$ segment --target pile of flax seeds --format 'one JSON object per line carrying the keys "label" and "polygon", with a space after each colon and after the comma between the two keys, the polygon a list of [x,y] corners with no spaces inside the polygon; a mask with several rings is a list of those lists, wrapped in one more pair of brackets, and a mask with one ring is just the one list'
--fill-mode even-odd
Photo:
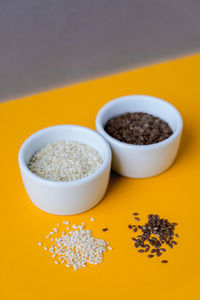
{"label": "pile of flax seeds", "polygon": [[[165,252],[166,252],[166,248],[164,248],[166,245],[171,248],[178,244],[176,240],[175,242],[175,238],[178,238],[178,234],[175,233],[175,227],[179,224],[175,223],[170,223],[167,219],[161,218],[158,215],[150,214],[148,216],[148,221],[143,225],[133,225],[129,224],[127,227],[135,233],[137,233],[137,236],[132,238],[135,248],[137,248],[138,253],[148,253],[147,258],[152,258],[156,256],[159,257]],[[133,213],[135,221],[140,221],[139,214],[137,213]],[[168,260],[161,260],[161,263],[168,263]]]}

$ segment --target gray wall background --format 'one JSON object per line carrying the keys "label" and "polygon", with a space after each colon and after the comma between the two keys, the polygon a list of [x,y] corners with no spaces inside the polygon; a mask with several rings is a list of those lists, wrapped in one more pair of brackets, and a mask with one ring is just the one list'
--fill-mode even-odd
{"label": "gray wall background", "polygon": [[58,0],[0,0],[0,101],[6,100],[68,84],[99,76],[182,55],[200,51],[200,0],[194,0]]}

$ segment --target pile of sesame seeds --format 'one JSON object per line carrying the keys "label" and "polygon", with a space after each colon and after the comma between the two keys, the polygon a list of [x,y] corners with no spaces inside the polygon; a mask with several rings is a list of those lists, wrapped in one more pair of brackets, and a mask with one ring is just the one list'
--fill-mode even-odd
{"label": "pile of sesame seeds", "polygon": [[89,146],[81,143],[77,141],[59,141],[48,145],[42,148],[33,155],[29,162],[28,167],[34,174],[48,180],[57,181],[72,181],[77,180],[90,175],[96,171],[100,167],[102,163],[102,158],[96,150]]}
{"label": "pile of sesame seeds", "polygon": [[[178,234],[175,233],[175,226],[177,226],[177,223],[170,223],[167,219],[161,218],[157,215],[151,214],[148,215],[148,221],[143,225],[133,225],[129,224],[127,227],[135,233],[139,231],[142,232],[136,237],[131,237],[134,242],[134,246],[138,249],[138,253],[151,253],[147,255],[148,258],[152,258],[155,256],[160,257],[167,250],[165,246],[172,248],[177,245],[177,241],[175,241],[175,238],[178,238]],[[135,221],[140,221],[139,214],[137,213],[133,213]],[[161,263],[168,263],[168,260],[161,260]]]}
{"label": "pile of sesame seeds", "polygon": [[[78,225],[75,224],[70,227],[68,221],[63,221],[63,225],[67,225],[65,231],[61,231],[56,227],[45,237],[53,243],[48,247],[43,245],[42,241],[38,243],[39,246],[43,246],[43,249],[49,252],[55,260],[55,264],[62,264],[69,268],[71,267],[76,270],[86,267],[88,263],[96,265],[101,263],[103,260],[103,254],[108,250],[106,249],[113,250],[109,245],[108,247],[109,242],[107,242],[103,239],[98,239],[93,236],[91,229],[85,229],[85,223]],[[91,218],[91,221],[94,221],[94,218]],[[57,226],[61,226],[58,223]],[[56,235],[56,237],[53,236]]]}

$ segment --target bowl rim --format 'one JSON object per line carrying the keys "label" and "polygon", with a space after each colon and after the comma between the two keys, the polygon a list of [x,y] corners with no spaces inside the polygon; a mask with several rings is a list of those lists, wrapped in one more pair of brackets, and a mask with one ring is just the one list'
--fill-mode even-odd
{"label": "bowl rim", "polygon": [[[82,126],[78,125],[68,124],[64,124],[62,125],[58,125],[47,127],[35,132],[26,139],[21,146],[19,150],[18,157],[18,161],[20,169],[27,175],[30,177],[35,181],[37,181],[44,184],[56,186],[72,186],[81,185],[86,183],[95,179],[101,174],[102,174],[111,162],[111,156],[112,156],[110,147],[107,141],[97,132],[87,127]],[[31,142],[42,134],[46,132],[49,132],[55,128],[62,129],[66,128],[66,127],[70,129],[71,128],[72,130],[76,128],[76,129],[97,135],[98,137],[104,145],[106,151],[105,152],[105,156],[101,165],[95,172],[85,177],[72,181],[55,181],[43,178],[33,173],[28,167],[26,163],[24,158],[24,154],[26,150],[26,148]],[[96,151],[99,153],[97,150]]]}
{"label": "bowl rim", "polygon": [[[124,96],[116,98],[108,102],[103,106],[101,108],[98,112],[96,118],[96,128],[99,133],[103,136],[112,144],[114,144],[123,148],[135,149],[142,150],[149,150],[157,148],[163,147],[175,140],[181,133],[182,131],[183,125],[183,121],[181,115],[177,109],[170,103],[167,101],[157,97],[145,95],[126,95],[128,96]],[[114,108],[116,104],[117,104],[130,99],[134,100],[138,99],[153,100],[158,102],[156,103],[164,103],[171,108],[172,108],[176,115],[177,126],[175,130],[170,137],[160,142],[152,144],[146,145],[137,145],[125,143],[118,140],[112,137],[105,131],[103,126],[102,123],[102,119],[104,115],[105,112],[112,107]]]}

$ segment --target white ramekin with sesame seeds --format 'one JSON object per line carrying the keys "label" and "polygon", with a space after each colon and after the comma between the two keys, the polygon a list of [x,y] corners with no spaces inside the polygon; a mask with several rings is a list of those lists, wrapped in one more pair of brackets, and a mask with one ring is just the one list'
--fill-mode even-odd
{"label": "white ramekin with sesame seeds", "polygon": [[[97,132],[85,127],[73,125],[59,125],[40,130],[29,137],[23,144],[20,149],[18,159],[23,182],[26,190],[32,202],[41,209],[49,213],[60,215],[69,215],[81,213],[91,208],[101,201],[106,191],[109,182],[111,161],[111,151],[107,142]],[[49,144],[64,140],[73,140],[88,145],[97,151],[100,155],[102,159],[102,163],[96,171],[90,175],[77,180],[64,182],[58,181],[53,181],[45,179],[36,175],[28,169],[28,164],[35,152]]]}
{"label": "white ramekin with sesame seeds", "polygon": [[[159,98],[143,95],[131,95],[118,98],[111,101],[104,105],[99,111],[96,118],[96,129],[107,141],[110,145],[112,152],[112,169],[116,172],[123,176],[134,178],[145,178],[157,175],[163,172],[169,168],[175,160],[178,150],[181,138],[183,123],[181,115],[173,105]],[[173,133],[170,137],[158,143],[147,145],[135,145],[122,142],[110,136],[104,129],[106,122],[110,119],[116,116],[129,112],[131,113],[138,112],[148,113],[160,118],[169,124],[172,129]]]}

